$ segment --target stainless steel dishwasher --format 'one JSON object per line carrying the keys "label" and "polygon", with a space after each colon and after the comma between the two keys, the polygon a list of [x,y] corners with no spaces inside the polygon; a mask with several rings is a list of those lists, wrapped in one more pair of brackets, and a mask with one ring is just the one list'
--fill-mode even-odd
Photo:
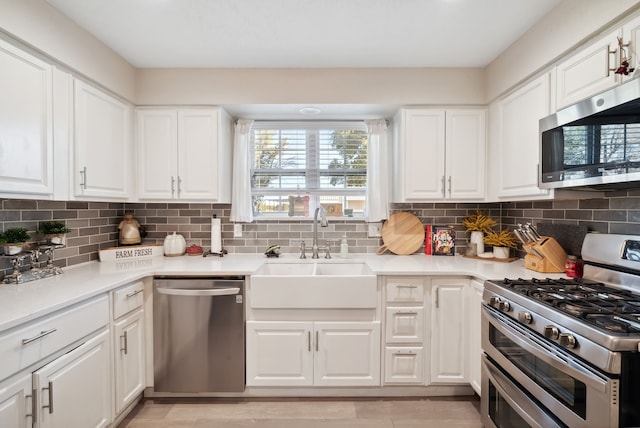
{"label": "stainless steel dishwasher", "polygon": [[245,352],[244,277],[171,278],[158,276],[154,281],[153,306],[154,374],[154,393],[175,393],[242,392],[245,387]]}

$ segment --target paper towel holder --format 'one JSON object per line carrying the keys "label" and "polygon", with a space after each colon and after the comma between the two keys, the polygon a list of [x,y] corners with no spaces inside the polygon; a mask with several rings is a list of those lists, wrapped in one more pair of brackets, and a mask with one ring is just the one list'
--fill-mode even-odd
{"label": "paper towel holder", "polygon": [[[220,241],[219,245],[220,247],[219,251],[214,251],[214,224],[216,223],[217,215],[213,213],[212,218],[212,227],[211,246],[210,250],[203,252],[203,257],[211,256],[217,256],[222,257],[226,254],[228,254],[227,250],[223,249]],[[219,228],[218,233],[218,238],[221,242],[221,231]],[[218,223],[219,227],[221,227],[219,220]]]}

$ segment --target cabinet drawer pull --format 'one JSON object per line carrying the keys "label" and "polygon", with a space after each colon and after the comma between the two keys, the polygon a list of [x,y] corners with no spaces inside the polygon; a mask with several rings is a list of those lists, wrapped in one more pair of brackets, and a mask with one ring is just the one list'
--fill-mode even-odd
{"label": "cabinet drawer pull", "polygon": [[54,382],[50,381],[48,383],[48,387],[42,388],[43,391],[47,390],[48,392],[49,402],[48,400],[48,405],[43,405],[42,407],[43,409],[47,408],[49,409],[48,414],[52,414],[54,409],[53,404],[53,383]]}
{"label": "cabinet drawer pull", "polygon": [[412,356],[416,354],[412,351],[408,351],[402,352],[403,351],[398,351],[393,353],[394,356],[402,356],[407,355]]}
{"label": "cabinet drawer pull", "polygon": [[410,288],[414,289],[418,287],[417,285],[413,284],[395,284],[396,288]]}
{"label": "cabinet drawer pull", "polygon": [[415,315],[419,314],[415,311],[398,311],[393,314],[397,315]]}
{"label": "cabinet drawer pull", "polygon": [[124,340],[120,343],[123,343],[123,345],[120,349],[120,351],[124,351],[124,354],[127,355],[128,353],[128,338],[127,331],[124,331],[124,333],[120,338]]}
{"label": "cabinet drawer pull", "polygon": [[39,334],[38,335],[28,339],[23,339],[22,342],[23,345],[33,342],[48,335],[57,331],[57,327],[49,330],[43,331]]}
{"label": "cabinet drawer pull", "polygon": [[143,292],[143,289],[140,289],[128,294],[126,294],[126,298],[130,298],[135,296]]}

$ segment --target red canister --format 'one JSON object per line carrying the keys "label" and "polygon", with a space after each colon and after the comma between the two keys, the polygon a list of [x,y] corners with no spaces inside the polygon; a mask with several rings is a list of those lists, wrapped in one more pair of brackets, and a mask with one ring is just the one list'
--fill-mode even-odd
{"label": "red canister", "polygon": [[583,274],[583,265],[584,267],[583,261],[579,259],[575,256],[569,255],[565,264],[565,273],[567,277],[572,278],[582,278]]}

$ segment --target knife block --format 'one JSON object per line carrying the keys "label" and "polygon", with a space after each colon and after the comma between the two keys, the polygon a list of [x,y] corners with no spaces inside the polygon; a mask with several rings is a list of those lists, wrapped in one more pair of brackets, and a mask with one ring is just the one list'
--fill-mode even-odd
{"label": "knife block", "polygon": [[525,268],[534,271],[544,273],[561,273],[565,272],[565,265],[567,258],[567,253],[554,238],[544,236],[534,243],[522,245],[527,252],[525,256]]}

